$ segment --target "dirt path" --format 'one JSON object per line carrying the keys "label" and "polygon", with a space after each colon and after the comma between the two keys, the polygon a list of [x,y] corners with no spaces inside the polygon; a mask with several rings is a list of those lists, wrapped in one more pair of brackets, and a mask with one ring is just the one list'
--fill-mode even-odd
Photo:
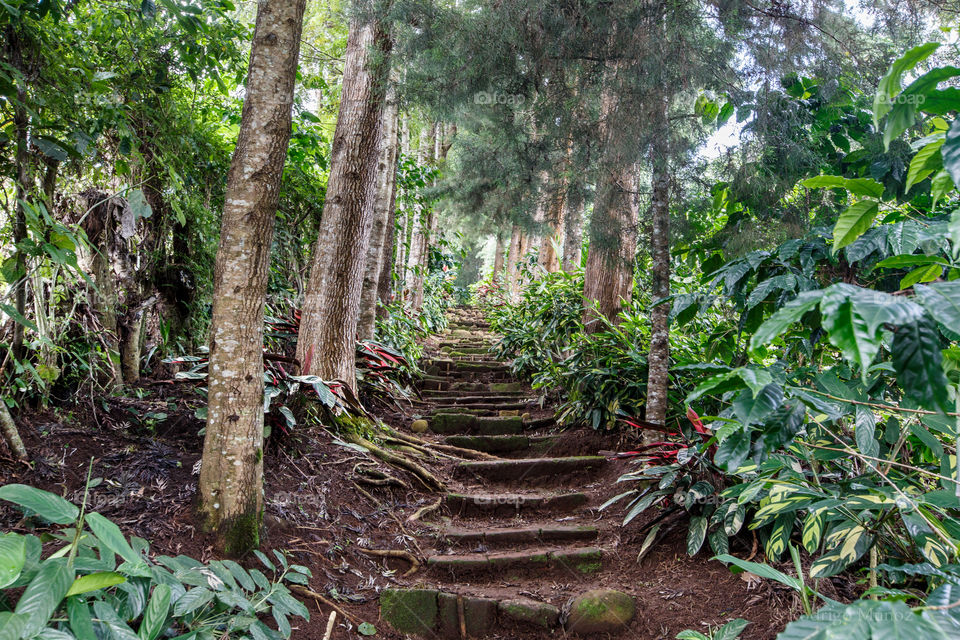
{"label": "dirt path", "polygon": [[686,627],[704,631],[738,616],[753,621],[744,638],[772,638],[777,626],[771,604],[779,598],[767,588],[756,592],[720,564],[684,555],[683,531],[676,532],[638,564],[636,559],[643,537],[618,527],[622,513],[598,512],[597,507],[618,490],[614,480],[630,468],[627,462],[606,459],[596,453],[612,445],[591,432],[562,433],[555,429],[552,410],[535,405],[536,394],[511,376],[506,363],[494,361],[488,351],[495,338],[477,311],[452,310],[449,332],[429,345],[423,396],[405,425],[431,441],[490,454],[495,459],[457,462],[446,466],[441,476],[449,485],[438,510],[421,518],[416,540],[425,560],[425,569],[404,586],[385,589],[380,594],[380,614],[395,630],[420,638],[533,638],[595,633],[596,637],[671,638]]}

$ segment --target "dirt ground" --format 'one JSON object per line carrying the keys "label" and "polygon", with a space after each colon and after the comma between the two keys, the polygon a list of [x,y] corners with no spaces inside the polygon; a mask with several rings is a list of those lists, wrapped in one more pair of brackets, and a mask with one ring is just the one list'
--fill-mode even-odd
{"label": "dirt ground", "polygon": [[[80,503],[89,464],[93,460],[92,477],[104,479],[90,492],[90,507],[117,522],[128,534],[150,539],[152,552],[163,555],[185,554],[205,561],[216,557],[210,537],[196,529],[192,509],[202,445],[202,422],[193,416],[204,400],[191,385],[146,380],[140,388],[140,398],[100,397],[19,416],[22,434],[33,460],[31,468],[6,457],[0,458],[0,483],[23,482],[57,493]],[[389,469],[411,487],[361,487],[351,478],[357,463],[369,460],[363,453],[337,443],[330,433],[319,427],[274,439],[265,453],[265,548],[283,550],[313,571],[310,588],[335,601],[356,620],[376,624],[379,638],[400,638],[378,619],[377,593],[388,586],[419,584],[420,573],[403,578],[409,566],[405,560],[374,558],[356,551],[357,547],[372,549],[407,549],[417,556],[423,525],[405,525],[406,518],[416,510],[435,501],[437,496],[419,485],[411,475]],[[738,616],[752,622],[743,636],[746,640],[771,640],[800,610],[793,594],[768,581],[752,586],[703,553],[691,559],[685,552],[685,526],[679,525],[639,563],[635,562],[644,536],[635,532],[642,518],[621,529],[622,512],[615,509],[595,514],[603,545],[616,551],[606,563],[602,579],[637,596],[639,607],[629,637],[653,640],[672,638],[686,627],[704,632]],[[614,481],[629,463],[617,460],[580,490],[590,493],[594,505],[619,491]],[[322,638],[329,607],[308,601],[312,614],[310,622],[296,621],[294,638]],[[568,433],[571,450],[614,448],[617,444],[594,434]],[[27,531],[16,509],[0,504],[0,523],[4,530]],[[333,639],[359,638],[354,625],[340,617]],[[531,576],[535,589],[572,589],[576,586]],[[422,460],[440,478],[448,477],[450,460]],[[519,630],[512,637],[535,638],[562,637],[565,633]],[[752,543],[748,537],[734,541],[731,552],[746,557]],[[395,427],[406,427],[398,413],[387,417]],[[241,561],[254,567],[256,560],[248,557]]]}

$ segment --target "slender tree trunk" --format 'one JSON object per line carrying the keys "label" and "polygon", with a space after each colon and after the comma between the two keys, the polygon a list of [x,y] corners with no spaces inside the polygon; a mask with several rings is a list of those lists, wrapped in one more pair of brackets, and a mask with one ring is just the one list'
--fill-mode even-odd
{"label": "slender tree trunk", "polygon": [[[375,198],[367,205],[373,208],[373,220],[362,289],[358,327],[358,336],[360,340],[372,340],[374,335],[380,279],[383,271],[383,265],[389,263],[392,247],[392,233],[388,233],[388,228],[392,223],[392,200],[395,177],[397,150],[397,104],[392,87],[389,87],[383,114],[382,131],[379,159],[377,170]],[[387,243],[388,235],[391,245]],[[389,278],[389,271],[385,277]]]}
{"label": "slender tree trunk", "polygon": [[375,198],[379,143],[388,75],[390,40],[382,24],[375,20],[364,22],[355,19],[350,25],[345,62],[341,105],[334,138],[326,199],[303,308],[296,355],[303,374],[317,375],[328,380],[339,379],[352,388],[356,388],[355,364],[357,328],[363,277],[374,209],[366,204]]}
{"label": "slender tree trunk", "polygon": [[[434,222],[433,211],[422,210],[416,220],[411,242],[415,245],[411,252],[411,281],[410,294],[411,306],[415,312],[419,312],[424,302],[424,288],[428,270],[430,239],[430,234]],[[418,152],[421,166],[425,166],[432,163],[435,159],[435,151],[438,123],[434,122],[424,127],[421,133],[420,144]]]}
{"label": "slender tree trunk", "polygon": [[28,460],[28,454],[23,443],[16,425],[3,398],[0,398],[0,431],[2,431],[4,439],[13,454],[20,460]]}
{"label": "slender tree trunk", "polygon": [[390,173],[390,191],[388,203],[388,217],[385,234],[383,251],[381,255],[382,264],[378,284],[378,299],[380,303],[378,307],[376,316],[378,320],[385,320],[388,315],[387,306],[392,302],[393,284],[393,269],[396,262],[396,256],[402,252],[402,242],[398,242],[396,201],[397,197],[397,176],[399,157],[399,153],[394,153],[392,169]]}
{"label": "slender tree trunk", "polygon": [[508,300],[514,300],[517,293],[517,284],[519,276],[520,255],[522,244],[522,232],[519,226],[513,224],[507,259],[505,283]]}
{"label": "slender tree trunk", "polygon": [[494,261],[492,273],[492,281],[497,282],[501,281],[503,278],[505,246],[505,239],[503,229],[498,229],[496,236],[496,240]]}
{"label": "slender tree trunk", "polygon": [[[670,295],[670,261],[669,218],[670,182],[669,169],[669,150],[666,143],[668,134],[667,105],[665,99],[658,113],[661,133],[656,136],[651,152],[652,176],[652,196],[650,209],[651,225],[652,284],[652,300],[655,302]],[[645,417],[648,422],[660,425],[665,424],[668,401],[669,371],[669,304],[658,304],[651,309],[651,339],[648,357],[648,384]]]}
{"label": "slender tree trunk", "polygon": [[199,510],[207,526],[216,531],[221,549],[230,554],[243,553],[258,546],[263,507],[263,359],[263,318],[272,238],[282,173],[290,137],[293,96],[306,0],[260,0],[254,33],[240,131],[227,181],[220,240],[215,269],[210,347],[208,415],[199,485]]}
{"label": "slender tree trunk", "polygon": [[583,209],[584,199],[582,178],[572,177],[564,203],[564,211],[563,218],[564,222],[563,269],[568,272],[580,267],[582,259]]}
{"label": "slender tree trunk", "polygon": [[631,193],[635,182],[632,164],[624,159],[625,149],[617,124],[620,118],[619,87],[617,67],[609,68],[601,101],[601,138],[604,142],[604,149],[600,164],[600,175],[597,194],[590,225],[590,243],[585,273],[584,302],[584,322],[587,333],[601,330],[603,325],[597,314],[616,324],[622,305],[621,298],[632,290],[633,260],[636,250],[635,202]]}
{"label": "slender tree trunk", "polygon": [[[15,246],[20,246],[27,237],[26,214],[24,204],[33,189],[28,146],[29,117],[26,105],[26,90],[21,86],[17,91],[17,101],[14,107],[14,128],[16,139],[16,154],[15,158],[17,181],[15,192],[16,201],[12,240]],[[21,318],[26,318],[27,278],[27,255],[18,248],[14,254],[16,280],[14,286],[14,307]],[[21,360],[25,356],[24,341],[24,325],[19,321],[14,321],[11,345],[11,355],[16,360]]]}

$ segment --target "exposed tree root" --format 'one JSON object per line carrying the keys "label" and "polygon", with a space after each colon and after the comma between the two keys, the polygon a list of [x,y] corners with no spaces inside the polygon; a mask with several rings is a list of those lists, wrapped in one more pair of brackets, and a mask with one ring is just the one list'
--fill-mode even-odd
{"label": "exposed tree root", "polygon": [[2,430],[4,439],[7,443],[13,454],[20,460],[27,460],[28,456],[27,452],[20,436],[16,425],[3,399],[0,399],[0,430]]}
{"label": "exposed tree root", "polygon": [[418,522],[422,518],[428,514],[440,508],[444,498],[440,498],[435,502],[419,509],[413,514],[407,518],[407,522],[410,523]]}
{"label": "exposed tree root", "polygon": [[397,431],[384,424],[381,427],[387,434],[393,438],[418,447],[445,453],[458,457],[479,460],[496,460],[500,458],[487,453],[453,446],[433,443]]}
{"label": "exposed tree root", "polygon": [[420,567],[420,562],[413,554],[407,551],[403,550],[363,549],[365,548],[355,547],[357,551],[366,555],[389,558],[395,558],[402,559],[410,563],[411,567],[403,576],[406,577],[412,575],[418,571]]}
{"label": "exposed tree root", "polygon": [[394,485],[409,489],[409,485],[405,482],[380,470],[375,468],[371,468],[371,465],[377,463],[361,462],[354,466],[353,471],[355,481],[372,486],[385,486]]}
{"label": "exposed tree root", "polygon": [[352,622],[356,625],[361,624],[361,620],[344,610],[335,603],[324,596],[306,587],[300,585],[292,584],[288,587],[293,591],[307,597],[312,598],[335,610],[341,615]]}
{"label": "exposed tree root", "polygon": [[445,491],[445,485],[431,473],[420,465],[402,456],[379,447],[356,433],[347,431],[341,434],[341,438],[346,441],[366,448],[371,454],[387,463],[404,469],[412,473],[430,490]]}

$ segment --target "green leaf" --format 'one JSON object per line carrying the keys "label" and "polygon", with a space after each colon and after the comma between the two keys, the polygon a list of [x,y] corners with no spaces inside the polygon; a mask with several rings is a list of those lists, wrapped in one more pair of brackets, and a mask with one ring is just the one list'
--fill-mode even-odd
{"label": "green leaf", "polygon": [[712,558],[721,562],[734,565],[745,571],[748,571],[760,577],[770,579],[780,583],[798,592],[802,590],[802,584],[799,579],[787,575],[765,564],[742,560],[728,554],[722,554]]}
{"label": "green leaf", "polygon": [[67,593],[67,597],[104,589],[125,582],[126,578],[120,574],[115,572],[101,572],[86,575],[76,578]]}
{"label": "green leaf", "polygon": [[216,594],[205,587],[197,587],[188,591],[175,602],[173,612],[174,616],[181,617],[186,615],[202,607],[212,601]]}
{"label": "green leaf", "polygon": [[931,187],[932,207],[935,207],[940,199],[949,192],[954,189],[954,184],[951,176],[945,169],[936,174],[931,181]]}
{"label": "green leaf", "polygon": [[960,339],[960,297],[960,279],[949,282],[940,282],[929,285],[915,285],[914,291],[919,302],[935,320],[940,323],[941,327],[951,339]]}
{"label": "green leaf", "polygon": [[855,433],[855,437],[858,449],[864,454],[871,457],[878,457],[880,452],[879,443],[875,436],[876,432],[876,419],[874,413],[869,408],[862,406],[856,406]]}
{"label": "green leaf", "polygon": [[368,622],[362,622],[358,627],[358,632],[362,635],[367,636],[371,636],[376,635],[377,631],[375,626]]}
{"label": "green leaf", "polygon": [[11,533],[0,536],[0,590],[14,583],[20,575],[26,561],[26,544],[23,536]]}
{"label": "green leaf", "polygon": [[29,618],[25,626],[24,637],[29,638],[45,627],[65,596],[70,587],[74,577],[72,569],[68,565],[67,560],[62,558],[56,558],[43,561],[37,573],[27,586],[17,603],[15,613],[25,615]]}
{"label": "green leaf", "polygon": [[771,342],[784,332],[793,324],[798,321],[808,312],[818,305],[823,295],[823,290],[802,292],[795,299],[788,302],[763,323],[756,331],[751,339],[750,347],[754,350]]}
{"label": "green leaf", "polygon": [[27,628],[28,616],[24,615],[19,615],[8,611],[0,612],[0,640],[18,640],[25,635],[23,631]]}
{"label": "green leaf", "polygon": [[713,636],[713,640],[736,640],[750,623],[743,619],[738,618],[727,623],[716,632]]}
{"label": "green leaf", "polygon": [[915,255],[897,255],[878,262],[875,266],[886,268],[902,268],[911,267],[934,264],[948,266],[949,264],[944,258],[937,256]]}
{"label": "green leaf", "polygon": [[939,278],[942,274],[943,270],[943,266],[939,264],[930,264],[932,265],[918,267],[910,272],[900,281],[899,286],[901,290],[908,289],[918,283],[925,282],[930,282]]}
{"label": "green leaf", "polygon": [[803,524],[801,538],[803,546],[810,554],[814,554],[819,547],[824,532],[826,508],[811,510],[806,517]]}
{"label": "green leaf", "polygon": [[733,407],[735,414],[740,421],[746,425],[759,423],[782,404],[784,399],[783,389],[777,383],[770,383],[755,394],[748,389],[741,391],[734,400]]}
{"label": "green leaf", "polygon": [[874,200],[859,200],[841,214],[834,227],[833,232],[834,240],[832,250],[834,254],[854,241],[871,227],[879,209],[879,203]]}
{"label": "green leaf", "polygon": [[705,539],[708,526],[708,519],[703,516],[695,516],[690,518],[687,541],[687,553],[691,556],[696,555],[702,546]]}
{"label": "green leaf", "polygon": [[823,326],[827,330],[830,342],[840,350],[846,359],[859,365],[862,377],[866,379],[867,371],[880,347],[880,341],[878,337],[871,334],[865,320],[857,311],[852,300],[848,297],[831,296],[829,292],[824,297],[821,306],[823,317]]}
{"label": "green leaf", "polygon": [[127,193],[127,201],[134,215],[134,223],[141,218],[147,218],[151,217],[153,212],[142,190],[138,189],[133,189]]}
{"label": "green leaf", "polygon": [[911,161],[907,176],[907,180],[904,189],[905,193],[910,191],[911,187],[915,184],[923,180],[943,167],[943,161],[940,153],[941,149],[944,145],[945,139],[941,138],[928,144],[918,151]]}
{"label": "green leaf", "polygon": [[951,177],[955,186],[960,189],[960,118],[957,118],[952,124],[946,135],[946,139],[941,151],[943,162],[943,167]]}
{"label": "green leaf", "polygon": [[126,539],[117,525],[100,514],[95,512],[85,515],[86,524],[98,539],[112,551],[133,565],[144,565],[143,559],[131,548]]}
{"label": "green leaf", "polygon": [[884,189],[884,185],[870,178],[858,178],[850,179],[839,176],[824,175],[806,179],[800,183],[809,188],[835,188],[844,189],[853,194],[862,197],[867,197],[878,198],[882,196]]}
{"label": "green leaf", "polygon": [[869,548],[873,541],[873,537],[861,525],[845,524],[831,532],[824,542],[827,552],[815,560],[808,571],[811,578],[823,578],[835,575],[860,558]]}
{"label": "green leaf", "polygon": [[743,464],[750,452],[751,438],[750,432],[746,430],[740,430],[730,435],[721,442],[718,446],[714,459],[715,464],[729,473],[733,473]]}
{"label": "green leaf", "polygon": [[98,640],[93,625],[92,618],[89,607],[84,598],[72,597],[67,599],[67,611],[70,628],[71,631],[78,640]]}
{"label": "green leaf", "polygon": [[111,604],[101,600],[95,600],[93,604],[94,612],[96,616],[109,630],[113,640],[139,640],[138,636],[132,630],[120,617]]}
{"label": "green leaf", "polygon": [[925,315],[911,323],[899,327],[895,331],[891,350],[893,362],[899,384],[907,396],[923,407],[938,409],[946,412],[952,409],[947,389],[949,383],[942,369],[942,357],[939,334],[932,318]]}
{"label": "green leaf", "polygon": [[893,63],[881,80],[874,98],[873,108],[875,128],[879,129],[880,120],[890,111],[893,98],[900,93],[902,76],[906,72],[912,69],[935,52],[940,47],[939,43],[928,43],[911,49]]}
{"label": "green leaf", "polygon": [[74,523],[79,516],[79,509],[75,506],[60,496],[22,484],[8,484],[0,487],[0,498],[36,512],[41,517],[56,524],[66,525]]}

